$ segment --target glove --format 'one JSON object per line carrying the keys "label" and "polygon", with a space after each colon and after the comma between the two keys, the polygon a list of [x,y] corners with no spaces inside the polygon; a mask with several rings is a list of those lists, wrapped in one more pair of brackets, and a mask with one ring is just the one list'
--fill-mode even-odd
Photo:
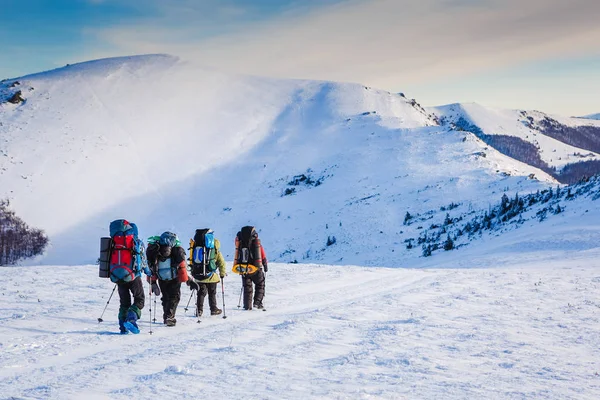
{"label": "glove", "polygon": [[223,278],[227,276],[226,272],[225,274],[221,274],[220,277],[221,279],[225,279]]}
{"label": "glove", "polygon": [[160,293],[160,289],[156,281],[154,281],[151,286],[152,288],[152,292],[153,292],[155,296],[160,296],[161,292]]}
{"label": "glove", "polygon": [[268,265],[266,263],[263,265],[264,271],[264,272],[268,272]]}
{"label": "glove", "polygon": [[194,280],[190,278],[187,282],[187,284],[190,288],[192,290],[199,290],[199,286],[197,282]]}

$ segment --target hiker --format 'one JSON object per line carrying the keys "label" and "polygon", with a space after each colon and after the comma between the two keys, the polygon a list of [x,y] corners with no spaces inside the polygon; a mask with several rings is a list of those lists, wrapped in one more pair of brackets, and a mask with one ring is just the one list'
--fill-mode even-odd
{"label": "hiker", "polygon": [[[266,254],[254,227],[250,226],[244,226],[237,234],[235,240],[234,270],[242,275],[244,310],[252,310],[252,308],[263,309],[263,300],[265,292],[265,274],[268,270]],[[253,298],[253,283],[255,286],[255,292]]]}
{"label": "hiker", "polygon": [[175,316],[177,307],[179,303],[181,295],[181,283],[186,283],[189,279],[186,267],[186,253],[179,241],[176,234],[169,232],[164,232],[160,237],[154,236],[148,239],[147,257],[152,273],[152,282],[157,280],[162,294],[161,300],[163,308],[163,323],[170,327],[176,325],[176,320]]}
{"label": "hiker", "polygon": [[187,282],[191,290],[197,289],[196,317],[201,317],[203,313],[204,300],[207,294],[211,315],[219,315],[223,311],[217,307],[217,301],[216,297],[217,285],[226,275],[226,263],[220,251],[220,241],[214,237],[214,232],[210,229],[197,229],[194,237],[190,242],[190,265],[192,278]]}
{"label": "hiker", "polygon": [[111,239],[109,260],[111,281],[117,284],[120,301],[120,306],[118,316],[120,332],[124,334],[131,332],[135,334],[139,333],[137,321],[141,316],[141,311],[144,307],[145,297],[141,275],[142,270],[147,276],[151,276],[151,272],[148,268],[144,254],[144,242],[138,238],[137,225],[121,218],[110,223],[110,235]]}

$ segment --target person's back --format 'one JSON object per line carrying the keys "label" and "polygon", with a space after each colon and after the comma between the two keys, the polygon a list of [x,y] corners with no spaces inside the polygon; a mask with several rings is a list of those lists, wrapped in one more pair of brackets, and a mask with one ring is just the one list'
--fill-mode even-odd
{"label": "person's back", "polygon": [[[237,234],[235,240],[234,270],[242,275],[244,307],[245,311],[253,308],[263,309],[263,300],[265,293],[265,274],[268,270],[266,254],[254,226],[244,226]],[[256,289],[253,297],[253,283]]]}
{"label": "person's back", "polygon": [[196,316],[201,317],[203,313],[204,298],[208,295],[211,315],[218,315],[222,313],[222,310],[218,308],[216,298],[217,284],[226,276],[226,265],[223,257],[220,251],[220,241],[214,237],[214,232],[210,229],[206,228],[204,229],[197,229],[193,239],[190,240],[190,259],[191,277],[189,283],[190,288],[197,290]]}
{"label": "person's back", "polygon": [[165,232],[159,237],[151,237],[148,242],[147,256],[151,272],[152,270],[153,279],[157,279],[162,295],[161,299],[163,308],[163,322],[168,326],[175,326],[176,322],[175,314],[181,295],[181,283],[186,283],[189,279],[186,267],[186,253],[175,234],[170,232]]}
{"label": "person's back", "polygon": [[110,280],[117,284],[120,301],[118,319],[121,333],[140,333],[136,322],[141,316],[141,311],[144,306],[145,298],[141,276],[142,271],[147,275],[151,275],[144,257],[144,244],[138,237],[137,225],[121,218],[111,222],[109,227],[110,235],[108,254],[102,257],[108,267]]}

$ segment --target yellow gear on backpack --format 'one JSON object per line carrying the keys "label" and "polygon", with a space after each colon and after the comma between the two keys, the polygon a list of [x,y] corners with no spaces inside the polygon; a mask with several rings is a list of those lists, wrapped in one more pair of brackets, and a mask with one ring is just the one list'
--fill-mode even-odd
{"label": "yellow gear on backpack", "polygon": [[193,264],[193,251],[195,244],[194,240],[192,239],[190,239],[190,245],[189,249],[188,267],[189,265],[190,269]]}
{"label": "yellow gear on backpack", "polygon": [[232,272],[237,274],[240,275],[244,275],[253,274],[257,272],[259,268],[252,264],[235,264],[232,269]]}

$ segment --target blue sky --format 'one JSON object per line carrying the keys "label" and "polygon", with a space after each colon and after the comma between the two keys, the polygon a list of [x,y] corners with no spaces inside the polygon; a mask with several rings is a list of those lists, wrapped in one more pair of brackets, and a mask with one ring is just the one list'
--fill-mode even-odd
{"label": "blue sky", "polygon": [[535,109],[574,116],[600,111],[600,30],[600,2],[593,0],[443,0],[306,0],[26,0],[0,0],[0,78],[13,77],[54,68],[69,63],[104,57],[150,53],[169,53],[229,72],[277,77],[353,81],[393,91],[402,91],[426,105],[471,101],[498,107]]}
{"label": "blue sky", "polygon": [[[93,33],[112,27],[124,26],[134,30],[137,24],[144,25],[156,21],[161,30],[172,28],[174,34],[183,26],[194,26],[193,35],[188,35],[184,40],[199,40],[234,31],[242,26],[263,21],[288,12],[306,12],[317,5],[334,4],[334,0],[306,0],[302,1],[274,0],[247,1],[243,0],[172,0],[166,1],[144,0],[0,0],[0,16],[2,20],[0,27],[0,51],[3,61],[0,65],[0,76],[5,77],[22,75],[60,66],[63,60],[83,61],[80,55],[90,49],[118,50]],[[171,14],[165,12],[165,8],[171,9]],[[186,8],[192,12],[186,13]]]}

